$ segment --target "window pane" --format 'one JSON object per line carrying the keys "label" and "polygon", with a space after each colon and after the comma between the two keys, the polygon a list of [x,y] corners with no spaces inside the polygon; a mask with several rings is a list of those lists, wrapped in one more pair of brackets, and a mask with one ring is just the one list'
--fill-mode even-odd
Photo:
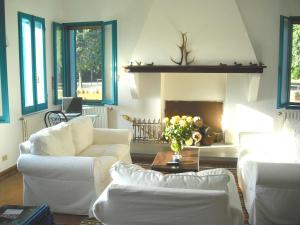
{"label": "window pane", "polygon": [[33,84],[32,63],[32,56],[31,35],[31,27],[30,20],[23,18],[22,21],[22,51],[23,71],[24,93],[25,103],[25,107],[32,106],[34,105],[33,90]]}
{"label": "window pane", "polygon": [[101,33],[101,27],[97,26],[93,28],[88,28],[84,29],[76,30],[76,68],[77,96],[81,97],[85,100],[102,100],[102,71],[103,71],[101,62],[102,62],[101,48],[102,44]]}
{"label": "window pane", "polygon": [[45,89],[44,91],[45,86],[45,82],[44,61],[44,55],[43,36],[43,25],[40,21],[35,21],[35,42],[36,70],[36,78],[37,96],[37,100],[38,104],[41,104],[46,102],[45,93]]}
{"label": "window pane", "polygon": [[[2,104],[2,83],[1,85],[2,79],[0,79],[0,115],[2,116],[3,115]],[[0,78],[2,77],[1,70],[2,72],[1,64],[3,63],[0,63]]]}
{"label": "window pane", "polygon": [[69,85],[70,91],[71,96],[76,96],[77,83],[77,79],[76,66],[76,52],[75,39],[75,35],[76,31],[72,30],[69,33],[68,41],[69,43],[69,53],[70,57],[69,60],[69,73],[70,81]]}
{"label": "window pane", "polygon": [[63,58],[62,39],[62,28],[57,26],[56,27],[56,37],[55,35],[56,41],[56,71],[57,93],[57,97],[58,99],[62,99],[63,95]]}
{"label": "window pane", "polygon": [[293,102],[300,103],[300,24],[293,24],[292,29],[292,57],[291,64],[290,91],[290,102]]}
{"label": "window pane", "polygon": [[113,95],[112,86],[113,78],[112,74],[113,68],[112,69],[113,64],[112,59],[112,25],[105,25],[105,44],[104,48],[105,56],[105,80],[104,78],[105,84],[105,91],[104,96],[105,94],[105,99],[108,100],[112,101],[113,99]]}

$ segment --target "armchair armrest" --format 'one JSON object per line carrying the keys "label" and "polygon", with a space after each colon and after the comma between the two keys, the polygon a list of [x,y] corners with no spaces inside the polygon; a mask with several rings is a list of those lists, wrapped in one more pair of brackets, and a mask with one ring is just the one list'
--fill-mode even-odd
{"label": "armchair armrest", "polygon": [[94,128],[93,137],[94,138],[93,140],[94,144],[124,144],[129,145],[132,138],[132,132],[126,129],[114,129],[98,128]]}
{"label": "armchair armrest", "polygon": [[26,175],[30,176],[48,178],[52,179],[73,180],[90,180],[94,179],[94,174],[101,165],[99,158],[88,157],[68,156],[61,157],[53,156],[46,156],[27,154],[21,154],[18,160],[17,165],[19,171]]}
{"label": "armchair armrest", "polygon": [[298,189],[300,189],[300,164],[298,163],[280,163],[260,162],[256,162],[256,173],[257,175],[256,180],[256,184],[265,186],[281,188]]}

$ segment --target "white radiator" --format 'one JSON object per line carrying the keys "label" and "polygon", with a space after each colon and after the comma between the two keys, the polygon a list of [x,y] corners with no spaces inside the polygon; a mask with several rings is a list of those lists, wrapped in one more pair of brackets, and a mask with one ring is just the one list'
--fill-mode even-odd
{"label": "white radiator", "polygon": [[284,120],[289,119],[300,120],[300,110],[285,110],[283,113]]}
{"label": "white radiator", "polygon": [[45,128],[44,119],[44,112],[39,113],[23,116],[20,119],[20,120],[22,124],[22,133],[23,141],[27,141],[31,134],[32,134],[44,128]]}
{"label": "white radiator", "polygon": [[108,128],[108,107],[104,106],[85,106],[87,107],[83,107],[83,115],[86,115],[91,117],[93,121],[93,124],[95,128]]}

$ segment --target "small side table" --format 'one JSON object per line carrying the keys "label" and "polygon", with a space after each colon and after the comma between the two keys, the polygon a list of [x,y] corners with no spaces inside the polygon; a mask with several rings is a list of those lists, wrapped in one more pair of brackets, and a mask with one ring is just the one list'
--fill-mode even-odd
{"label": "small side table", "polygon": [[185,148],[181,153],[182,157],[180,163],[177,165],[168,165],[167,163],[171,161],[172,159],[173,151],[158,152],[152,164],[151,165],[151,169],[153,170],[170,173],[192,172],[198,172],[199,170],[199,148]]}
{"label": "small side table", "polygon": [[[51,213],[49,208],[47,205],[35,206],[25,206],[9,205],[5,205],[1,207],[0,208],[0,224],[3,225],[55,225],[52,213]],[[23,210],[20,215],[13,219],[14,218],[7,218],[3,216],[3,214],[6,210],[10,210],[11,209],[13,210],[18,209]]]}

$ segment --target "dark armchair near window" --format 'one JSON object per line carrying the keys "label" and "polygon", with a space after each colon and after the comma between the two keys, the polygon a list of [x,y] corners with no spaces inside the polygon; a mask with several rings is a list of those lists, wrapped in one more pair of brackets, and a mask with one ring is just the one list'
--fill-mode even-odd
{"label": "dark armchair near window", "polygon": [[50,127],[60,123],[63,122],[67,122],[68,120],[65,114],[61,111],[49,111],[45,114],[44,119],[44,120],[46,127]]}

